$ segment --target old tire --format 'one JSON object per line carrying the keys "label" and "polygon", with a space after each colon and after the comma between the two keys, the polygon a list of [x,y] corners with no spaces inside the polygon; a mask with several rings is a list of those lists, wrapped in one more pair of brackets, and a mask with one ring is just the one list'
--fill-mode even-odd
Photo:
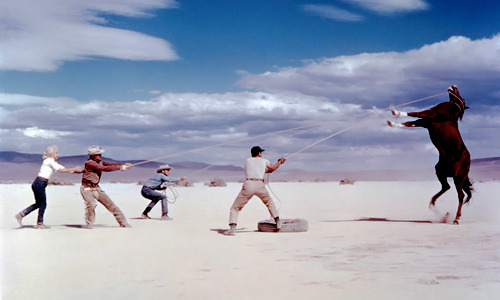
{"label": "old tire", "polygon": [[308,230],[308,222],[304,219],[297,218],[293,219],[282,219],[282,225],[280,230],[277,230],[276,226],[275,221],[271,219],[265,220],[258,222],[258,231],[265,232],[304,232]]}

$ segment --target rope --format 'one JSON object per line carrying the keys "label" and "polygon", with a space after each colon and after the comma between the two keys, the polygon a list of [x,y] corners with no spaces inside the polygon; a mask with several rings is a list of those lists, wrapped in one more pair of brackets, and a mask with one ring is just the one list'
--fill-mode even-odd
{"label": "rope", "polygon": [[270,136],[286,132],[288,132],[304,128],[310,128],[308,127],[318,126],[315,124],[326,123],[331,121],[323,121],[318,123],[292,128],[269,133],[256,136],[243,138],[222,143],[207,146],[188,150],[183,152],[180,152],[152,159],[139,162],[131,165],[134,166],[150,162],[153,162],[158,160],[181,155],[201,150],[213,148],[222,146],[243,141],[250,140],[263,137]]}
{"label": "rope", "polygon": [[[355,127],[357,127],[361,125],[363,123],[355,125],[345,128],[317,141],[316,142],[305,147],[287,156],[287,160],[288,159],[301,152],[316,145],[333,137],[351,129]],[[272,195],[276,198],[279,203],[279,205],[277,209],[281,208],[282,201],[280,199],[274,192],[271,187],[270,182],[270,175],[268,172],[267,177],[267,179],[266,184],[268,188]]]}
{"label": "rope", "polygon": [[[252,137],[249,137],[223,143],[192,149],[186,151],[168,155],[132,164],[134,166],[158,160],[206,149],[208,149],[230,144],[262,137],[269,136],[301,129],[308,129],[290,136],[298,135],[323,126],[329,125],[330,121],[322,121],[310,125],[306,125],[284,130],[273,132]],[[302,148],[286,157],[289,159],[297,154],[331,138],[351,129],[362,125],[364,123],[361,123],[345,128]],[[167,185],[167,188],[163,191],[166,197],[168,202],[172,204],[176,202],[178,195],[177,191],[170,185]],[[448,93],[444,92],[427,97],[422,98],[401,104],[388,107],[381,110],[386,110],[391,108],[398,107],[422,101],[436,97]],[[270,173],[267,176],[267,186],[272,195],[278,200],[280,208],[282,203],[278,196],[274,193],[270,186]],[[174,200],[172,201],[168,201],[167,192],[168,188],[172,192]],[[215,164],[212,164],[192,174],[192,176],[206,170]],[[349,119],[355,118],[369,114],[370,112],[356,115]],[[344,119],[336,120],[337,121],[341,121]],[[348,120],[347,118],[343,120]]]}
{"label": "rope", "polygon": [[[329,125],[332,122],[330,121],[324,121],[318,122],[308,125],[301,126],[283,130],[268,133],[251,137],[248,137],[217,144],[207,146],[188,150],[159,157],[152,159],[139,162],[131,165],[134,166],[167,158],[181,155],[193,152],[217,147],[240,142],[279,134],[283,133],[290,132],[302,129],[309,129],[311,130],[323,126]],[[427,97],[422,98],[408,102],[393,106],[382,109],[382,110],[386,110],[394,107],[398,107],[422,101],[436,97],[447,93],[449,92],[443,92]],[[346,130],[350,129],[355,126],[347,128],[338,133],[332,135],[313,144],[311,147],[340,133]],[[337,120],[336,121],[348,120],[369,114],[370,112],[359,114],[348,119],[348,118]],[[296,152],[298,153],[310,147],[307,147]]]}
{"label": "rope", "polygon": [[[287,156],[287,160],[301,152],[318,144],[331,138],[351,129],[360,126],[364,124],[365,123],[358,123],[358,124],[345,128],[332,134],[313,143]],[[422,101],[439,96],[447,93],[445,92],[437,94],[428,97],[422,98],[405,103],[398,105],[385,108],[384,110],[390,109],[392,107],[397,107],[406,105]],[[270,183],[270,174],[268,174],[267,177],[267,186],[272,195],[277,199],[281,207],[281,201],[277,195],[275,194],[271,188]],[[365,114],[360,114],[354,117],[356,117],[365,115],[368,113],[363,113]]]}
{"label": "rope", "polygon": [[401,104],[393,106],[390,107],[398,107],[414,103],[426,100],[439,96],[446,94],[448,94],[448,92],[443,92],[431,96],[422,98],[408,102]]}
{"label": "rope", "polygon": [[191,175],[189,175],[185,177],[189,177],[188,178],[193,176],[206,170],[215,165],[216,164],[212,164],[208,166],[195,172],[190,174]]}
{"label": "rope", "polygon": [[317,141],[295,152],[287,156],[287,160],[288,159],[303,151],[316,145],[331,138],[355,127],[357,127],[361,125],[362,124],[357,124],[343,129]]}
{"label": "rope", "polygon": [[269,190],[274,197],[275,198],[276,198],[279,204],[277,207],[278,210],[281,209],[282,202],[279,197],[275,194],[271,188],[270,183],[270,175],[268,172],[267,177],[267,179],[266,184]]}
{"label": "rope", "polygon": [[[345,128],[317,141],[316,142],[305,147],[287,156],[287,160],[299,153],[318,144],[331,138],[344,132],[356,127],[360,126],[363,123],[355,125]],[[268,188],[272,195],[276,198],[279,203],[279,207],[276,208],[280,210],[282,202],[279,197],[275,194],[270,185],[270,175],[268,172],[267,177],[267,182],[266,184]]]}
{"label": "rope", "polygon": [[[174,185],[165,185],[166,187],[167,188],[163,190],[163,193],[167,199],[167,201],[167,202],[172,204],[176,202],[178,197],[178,194],[176,190],[173,186]],[[170,190],[172,194],[172,197],[168,197],[167,194],[167,190]],[[173,200],[172,201],[168,200],[169,198],[173,198]]]}

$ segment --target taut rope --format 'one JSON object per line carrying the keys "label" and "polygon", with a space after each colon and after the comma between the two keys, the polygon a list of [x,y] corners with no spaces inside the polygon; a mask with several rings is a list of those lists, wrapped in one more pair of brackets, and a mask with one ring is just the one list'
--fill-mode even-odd
{"label": "taut rope", "polygon": [[[315,123],[311,124],[278,131],[268,133],[251,137],[248,137],[217,144],[196,148],[155,158],[153,159],[147,160],[132,164],[134,166],[163,159],[171,157],[178,156],[189,153],[193,152],[222,146],[226,145],[240,142],[279,134],[283,133],[290,132],[302,129],[311,129],[323,126],[330,123],[332,121],[322,121]],[[344,129],[331,135],[316,142],[292,154],[292,156],[339,134],[345,131],[349,130],[359,125],[355,125]],[[431,96],[418,99],[412,101],[389,107],[387,107],[381,110],[386,110],[394,107],[398,107],[422,101],[436,97],[447,93],[449,92],[443,92]],[[349,119],[351,119],[370,114],[371,112],[359,114]],[[340,119],[335,121],[348,120],[347,118],[345,119]]]}
{"label": "taut rope", "polygon": [[[360,123],[343,129],[332,134],[313,143],[287,156],[287,159],[294,156],[299,153],[318,144],[331,138],[355,127],[361,126],[364,123]],[[422,98],[401,104],[385,108],[385,109],[382,110],[387,110],[392,108],[406,105],[422,101],[439,96],[447,93],[445,92],[442,93],[439,93],[428,97]],[[269,190],[276,199],[277,199],[281,207],[281,201],[278,196],[274,193],[270,186],[270,174],[268,174],[267,179],[267,186]],[[369,112],[367,113],[359,114],[354,117],[358,117],[363,116],[369,114]]]}

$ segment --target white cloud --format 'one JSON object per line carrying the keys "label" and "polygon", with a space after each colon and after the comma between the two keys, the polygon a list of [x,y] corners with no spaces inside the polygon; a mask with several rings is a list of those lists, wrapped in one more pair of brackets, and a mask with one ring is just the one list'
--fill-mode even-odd
{"label": "white cloud", "polygon": [[312,4],[308,5],[303,5],[303,10],[310,13],[326,18],[340,21],[351,22],[356,22],[361,21],[365,18],[363,16],[341,9],[331,5],[323,5]]}
{"label": "white cloud", "polygon": [[[181,152],[187,150],[227,142],[229,147],[233,147],[232,143],[242,140],[253,143],[252,137],[266,135],[258,140],[264,143],[279,139],[271,133],[312,124],[324,122],[312,130],[306,127],[296,135],[297,131],[282,133],[280,141],[290,143],[295,146],[302,144],[304,139],[314,138],[331,129],[332,124],[327,120],[360,113],[360,107],[356,105],[332,103],[326,99],[295,94],[281,95],[276,94],[244,92],[240,93],[210,94],[199,94],[191,93],[179,94],[167,93],[146,101],[120,102],[106,102],[95,100],[84,102],[42,98],[11,94],[0,95],[2,100],[0,111],[5,112],[0,120],[0,127],[6,129],[0,133],[1,149],[16,147],[23,147],[19,151],[32,152],[26,144],[36,143],[36,139],[58,139],[57,143],[64,145],[67,150],[70,145],[80,153],[90,145],[99,144],[123,149],[122,158],[131,158],[129,148],[142,156],[135,158],[150,158],[162,153]],[[204,151],[188,158],[194,160],[209,161],[213,158],[210,152]],[[22,105],[9,105],[18,99],[25,99]],[[231,161],[226,163],[237,164],[241,161]],[[25,141],[21,145],[14,141]],[[220,153],[220,157],[227,157]]]}
{"label": "white cloud", "polygon": [[242,92],[238,93],[212,94],[201,94],[189,93],[179,94],[167,93],[159,97],[154,99],[155,104],[143,106],[145,109],[158,111],[183,113],[185,115],[200,118],[205,116],[226,114],[226,118],[232,119],[233,115],[238,118],[244,115],[250,117],[255,116],[266,117],[274,115],[285,115],[288,117],[298,116],[296,117],[320,117],[321,114],[329,114],[347,110],[351,111],[356,109],[356,106],[348,104],[339,105],[320,98],[304,96],[303,94],[275,94],[259,92]]}
{"label": "white cloud", "polygon": [[370,10],[380,13],[384,14],[393,13],[407,12],[427,9],[430,5],[424,0],[342,0],[346,2],[350,2]]}
{"label": "white cloud", "polygon": [[167,41],[161,39],[136,32],[112,27],[106,27],[107,23],[105,15],[117,15],[131,17],[149,17],[148,10],[171,8],[177,7],[177,3],[172,0],[126,0],[122,1],[110,0],[94,0],[88,1],[66,0],[33,1],[29,0],[0,1],[0,69],[5,70],[32,71],[53,71],[60,67],[64,62],[102,57],[130,60],[177,60],[178,56]]}
{"label": "white cloud", "polygon": [[17,129],[17,131],[28,137],[34,138],[51,139],[57,138],[63,136],[71,134],[70,132],[57,131],[53,130],[49,130],[41,129],[37,127],[28,127],[30,128],[21,129]]}
{"label": "white cloud", "polygon": [[[302,67],[287,67],[277,71],[245,76],[240,79],[239,85],[246,88],[276,93],[291,92],[297,92],[308,95],[330,98],[347,103],[379,104],[386,105],[398,99],[413,100],[411,95],[419,94],[426,96],[445,91],[448,86],[452,84],[460,85],[464,84],[495,88],[500,76],[500,33],[490,38],[475,40],[460,36],[452,37],[445,41],[424,46],[418,49],[402,52],[366,53],[350,56],[342,56],[311,61],[306,61]],[[423,95],[421,91],[429,91]]]}
{"label": "white cloud", "polygon": [[22,94],[10,94],[6,93],[2,94],[0,92],[0,105],[7,107],[15,107],[44,106],[58,108],[62,106],[68,107],[76,104],[77,101],[66,97],[62,97],[54,98],[35,96]]}
{"label": "white cloud", "polygon": [[340,116],[345,113],[359,113],[360,109],[359,105],[333,103],[325,99],[290,93],[281,95],[261,92],[242,92],[238,93],[212,94],[181,93],[183,94],[167,93],[149,100],[128,102],[107,102],[96,100],[84,102],[63,98],[47,98],[13,94],[0,94],[0,105],[6,116],[0,122],[4,128],[27,128],[32,127],[47,128],[36,124],[53,123],[55,119],[61,127],[67,125],[76,128],[110,127],[143,126],[161,127],[175,124],[179,127],[186,126],[195,126],[201,124],[214,128],[219,124],[230,124],[236,120],[243,124],[256,120],[273,120],[277,118],[286,119],[291,121],[314,120],[320,120],[335,115]]}

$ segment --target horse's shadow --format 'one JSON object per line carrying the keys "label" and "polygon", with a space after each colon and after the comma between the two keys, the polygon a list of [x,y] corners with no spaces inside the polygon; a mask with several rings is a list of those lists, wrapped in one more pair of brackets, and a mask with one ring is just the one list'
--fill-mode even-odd
{"label": "horse's shadow", "polygon": [[410,220],[398,219],[394,219],[375,217],[365,217],[365,218],[341,220],[325,220],[321,222],[381,222],[402,223],[422,223],[426,224],[437,223],[446,223],[446,220],[439,221],[423,220]]}

